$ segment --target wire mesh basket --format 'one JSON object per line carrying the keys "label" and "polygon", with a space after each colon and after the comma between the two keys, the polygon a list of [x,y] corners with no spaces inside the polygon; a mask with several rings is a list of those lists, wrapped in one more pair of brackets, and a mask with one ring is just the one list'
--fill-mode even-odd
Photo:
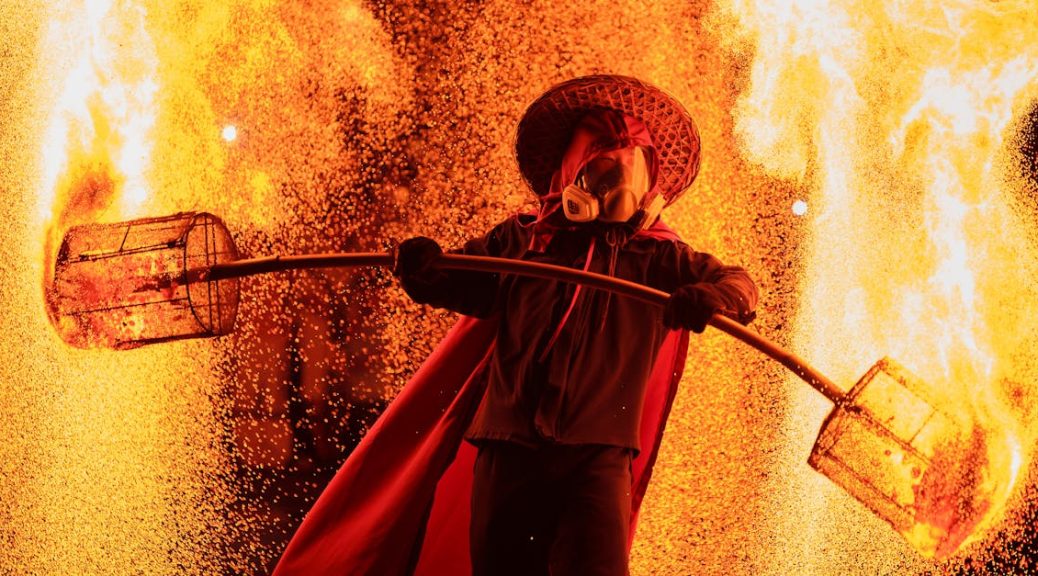
{"label": "wire mesh basket", "polygon": [[977,471],[983,469],[983,446],[977,446],[976,430],[953,418],[954,410],[936,403],[940,395],[904,368],[888,358],[883,358],[868,371],[829,415],[822,427],[809,460],[810,465],[834,481],[889,523],[927,556],[940,556],[955,549],[972,530],[987,504],[979,490]]}
{"label": "wire mesh basket", "polygon": [[232,331],[238,307],[238,279],[208,281],[204,274],[214,265],[237,260],[238,254],[231,235],[220,219],[208,213],[180,213],[175,215],[114,224],[91,224],[74,227],[66,234],[58,255],[48,300],[53,322],[64,341],[81,348],[132,348],[149,343],[226,334]]}

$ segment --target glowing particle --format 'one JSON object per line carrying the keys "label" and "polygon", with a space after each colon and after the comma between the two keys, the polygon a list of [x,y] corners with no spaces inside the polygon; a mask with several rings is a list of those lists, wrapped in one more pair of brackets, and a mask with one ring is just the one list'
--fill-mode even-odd
{"label": "glowing particle", "polygon": [[793,214],[797,216],[801,216],[805,215],[808,209],[807,203],[803,200],[798,199],[794,202],[792,206],[792,210]]}
{"label": "glowing particle", "polygon": [[221,132],[222,138],[227,142],[232,142],[236,140],[237,136],[237,128],[233,124],[229,124],[224,127]]}

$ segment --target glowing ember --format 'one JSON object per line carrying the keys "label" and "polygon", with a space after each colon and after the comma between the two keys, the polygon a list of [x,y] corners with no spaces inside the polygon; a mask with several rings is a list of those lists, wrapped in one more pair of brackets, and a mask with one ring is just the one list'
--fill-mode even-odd
{"label": "glowing ember", "polygon": [[945,558],[957,551],[959,547],[974,531],[993,505],[990,494],[985,491],[984,476],[989,469],[987,458],[988,449],[984,433],[976,428],[963,438],[952,439],[937,446],[929,468],[924,472],[914,490],[916,508],[913,528],[904,535],[925,553],[939,559]]}

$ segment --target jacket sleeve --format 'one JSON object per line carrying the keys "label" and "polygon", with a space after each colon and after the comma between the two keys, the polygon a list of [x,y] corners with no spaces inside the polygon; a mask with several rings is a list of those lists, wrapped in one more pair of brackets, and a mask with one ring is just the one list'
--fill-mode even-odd
{"label": "jacket sleeve", "polygon": [[660,284],[659,288],[672,292],[680,286],[699,283],[710,285],[718,296],[724,303],[721,313],[745,325],[755,319],[758,296],[757,287],[746,271],[738,266],[725,265],[717,258],[709,254],[695,251],[681,243],[673,243],[674,250],[665,255],[662,264],[666,277]]}
{"label": "jacket sleeve", "polygon": [[[480,318],[489,318],[497,312],[497,297],[500,280],[499,274],[475,271],[457,270],[445,270],[434,289],[428,304],[434,307],[447,309],[465,315]],[[505,221],[484,235],[470,240],[458,248],[447,250],[451,254],[459,254],[500,257],[505,244],[505,237],[510,221]]]}

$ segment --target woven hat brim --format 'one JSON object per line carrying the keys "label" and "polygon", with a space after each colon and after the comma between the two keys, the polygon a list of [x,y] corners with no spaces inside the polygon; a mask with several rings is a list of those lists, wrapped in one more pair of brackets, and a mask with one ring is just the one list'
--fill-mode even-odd
{"label": "woven hat brim", "polygon": [[655,87],[630,77],[603,74],[580,77],[555,85],[530,105],[518,126],[515,146],[516,158],[523,177],[537,197],[549,193],[553,173],[559,168],[575,127],[586,114],[597,109],[617,110],[641,120],[651,132],[660,165],[656,184],[670,205],[692,184],[698,172],[700,163],[700,136],[691,115],[675,98]]}

